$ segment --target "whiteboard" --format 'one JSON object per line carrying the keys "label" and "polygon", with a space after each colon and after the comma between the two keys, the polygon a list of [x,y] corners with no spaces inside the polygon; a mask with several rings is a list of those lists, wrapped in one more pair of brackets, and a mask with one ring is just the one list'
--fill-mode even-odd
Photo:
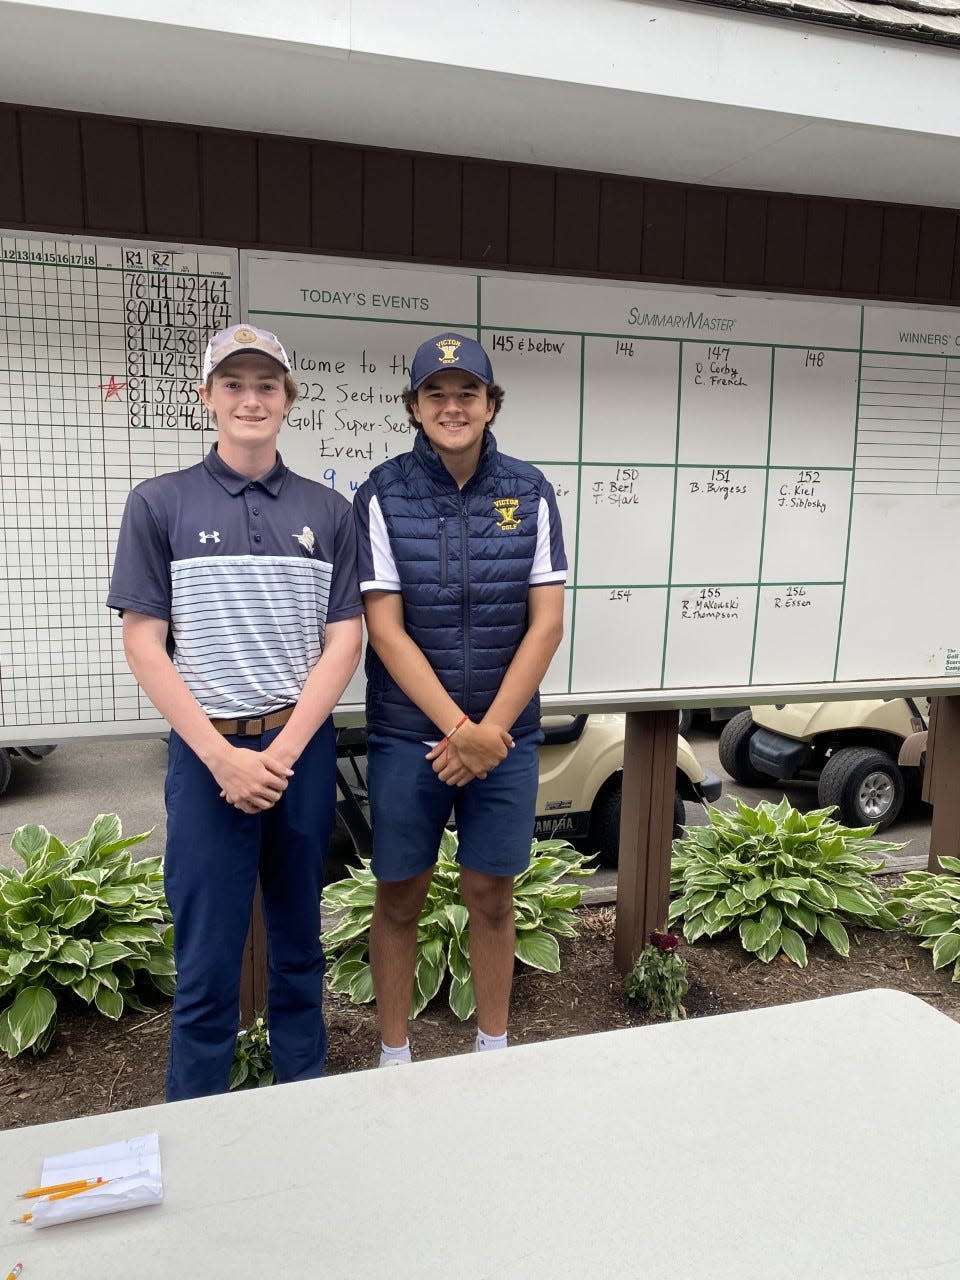
{"label": "whiteboard", "polygon": [[[112,549],[126,492],[143,477],[195,462],[210,444],[195,401],[196,363],[208,330],[241,317],[276,330],[287,347],[301,392],[280,437],[287,464],[350,497],[377,462],[411,447],[414,434],[400,399],[415,346],[439,329],[460,329],[481,338],[507,395],[495,427],[500,448],[539,465],[556,489],[570,564],[564,640],[543,685],[552,706],[637,706],[956,689],[960,683],[960,593],[943,590],[941,564],[960,533],[960,312],[804,298],[744,295],[182,246],[3,238],[0,379],[4,576],[0,584],[0,729],[6,742],[155,729],[159,721],[125,669],[117,626],[103,606]],[[363,704],[360,675],[344,695],[346,710]]]}

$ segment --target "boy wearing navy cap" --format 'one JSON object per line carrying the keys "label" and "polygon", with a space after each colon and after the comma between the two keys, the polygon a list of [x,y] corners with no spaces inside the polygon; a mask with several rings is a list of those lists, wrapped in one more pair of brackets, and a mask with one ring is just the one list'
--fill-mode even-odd
{"label": "boy wearing navy cap", "polygon": [[414,356],[404,402],[418,434],[412,451],[375,467],[355,498],[360,578],[369,639],[367,655],[368,781],[372,818],[377,895],[370,935],[371,962],[381,1030],[381,1067],[411,1060],[406,1026],[412,997],[419,916],[428,891],[443,829],[453,807],[457,821],[461,887],[470,918],[469,949],[478,1016],[477,1049],[505,1047],[514,955],[513,878],[528,865],[538,783],[537,748],[541,740],[538,687],[561,640],[566,563],[554,490],[537,468],[500,453],[490,429],[504,398],[482,345],[458,333],[442,333],[420,345]]}
{"label": "boy wearing navy cap", "polygon": [[145,481],[128,496],[107,604],[121,612],[127,662],[146,695],[171,725],[166,786],[167,828],[165,887],[173,915],[177,977],[167,1078],[169,1101],[226,1091],[236,1039],[241,961],[258,874],[269,939],[269,1027],[278,1081],[320,1076],[327,1046],[322,1011],[323,954],[319,941],[323,860],[334,816],[336,755],[331,713],[359,661],[361,632],[354,524],[347,499],[286,469],[276,449],[277,435],[297,392],[285,351],[275,334],[238,324],[214,335],[206,349],[200,398],[212,415],[218,438],[201,464]]}

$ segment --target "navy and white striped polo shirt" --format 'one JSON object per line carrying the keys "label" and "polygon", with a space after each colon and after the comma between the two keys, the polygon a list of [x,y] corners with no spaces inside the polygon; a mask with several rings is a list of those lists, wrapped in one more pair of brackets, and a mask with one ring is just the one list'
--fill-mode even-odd
{"label": "navy and white striped polo shirt", "polygon": [[127,609],[170,622],[170,654],[186,685],[208,716],[228,718],[260,716],[294,703],[323,649],[325,624],[359,616],[362,611],[357,579],[355,528],[350,503],[340,494],[290,471],[279,458],[270,473],[254,482],[235,472],[221,460],[214,446],[201,464],[144,481],[128,497],[119,536],[107,605],[121,612]]}

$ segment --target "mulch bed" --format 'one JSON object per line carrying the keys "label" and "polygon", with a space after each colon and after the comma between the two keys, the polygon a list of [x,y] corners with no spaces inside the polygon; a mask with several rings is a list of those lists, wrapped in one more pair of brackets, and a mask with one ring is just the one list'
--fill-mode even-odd
{"label": "mulch bed", "polygon": [[[169,1002],[162,1000],[150,1014],[131,1014],[113,1024],[78,1007],[61,1013],[51,1051],[38,1058],[29,1053],[11,1062],[0,1056],[0,1129],[162,1103],[169,1026]],[[681,947],[688,962],[689,993],[684,1005],[689,1017],[700,1017],[878,987],[894,988],[920,997],[960,1022],[960,985],[950,982],[952,967],[934,973],[928,952],[903,931],[884,933],[866,930],[853,934],[850,959],[840,959],[821,941],[810,948],[809,966],[801,970],[782,958],[765,966],[743,951],[736,937]],[[562,972],[551,976],[518,965],[511,1014],[511,1040],[520,1043],[643,1025],[655,1020],[623,994],[623,981],[613,965],[614,912],[609,906],[581,909],[579,938],[561,942]],[[379,1046],[373,1006],[357,1008],[341,997],[329,997],[327,1006],[330,1037],[328,1068],[331,1075],[376,1066]],[[414,1022],[411,1034],[415,1057],[430,1058],[472,1050],[474,1025],[457,1021],[442,995]]]}

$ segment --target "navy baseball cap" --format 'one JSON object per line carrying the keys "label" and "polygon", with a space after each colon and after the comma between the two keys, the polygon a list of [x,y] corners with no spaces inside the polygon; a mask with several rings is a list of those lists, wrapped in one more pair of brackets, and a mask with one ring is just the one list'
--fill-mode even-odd
{"label": "navy baseball cap", "polygon": [[411,365],[411,389],[415,391],[433,373],[450,370],[458,370],[474,375],[485,384],[492,384],[494,380],[491,363],[483,347],[474,340],[454,332],[448,332],[437,335],[421,344],[415,352]]}

